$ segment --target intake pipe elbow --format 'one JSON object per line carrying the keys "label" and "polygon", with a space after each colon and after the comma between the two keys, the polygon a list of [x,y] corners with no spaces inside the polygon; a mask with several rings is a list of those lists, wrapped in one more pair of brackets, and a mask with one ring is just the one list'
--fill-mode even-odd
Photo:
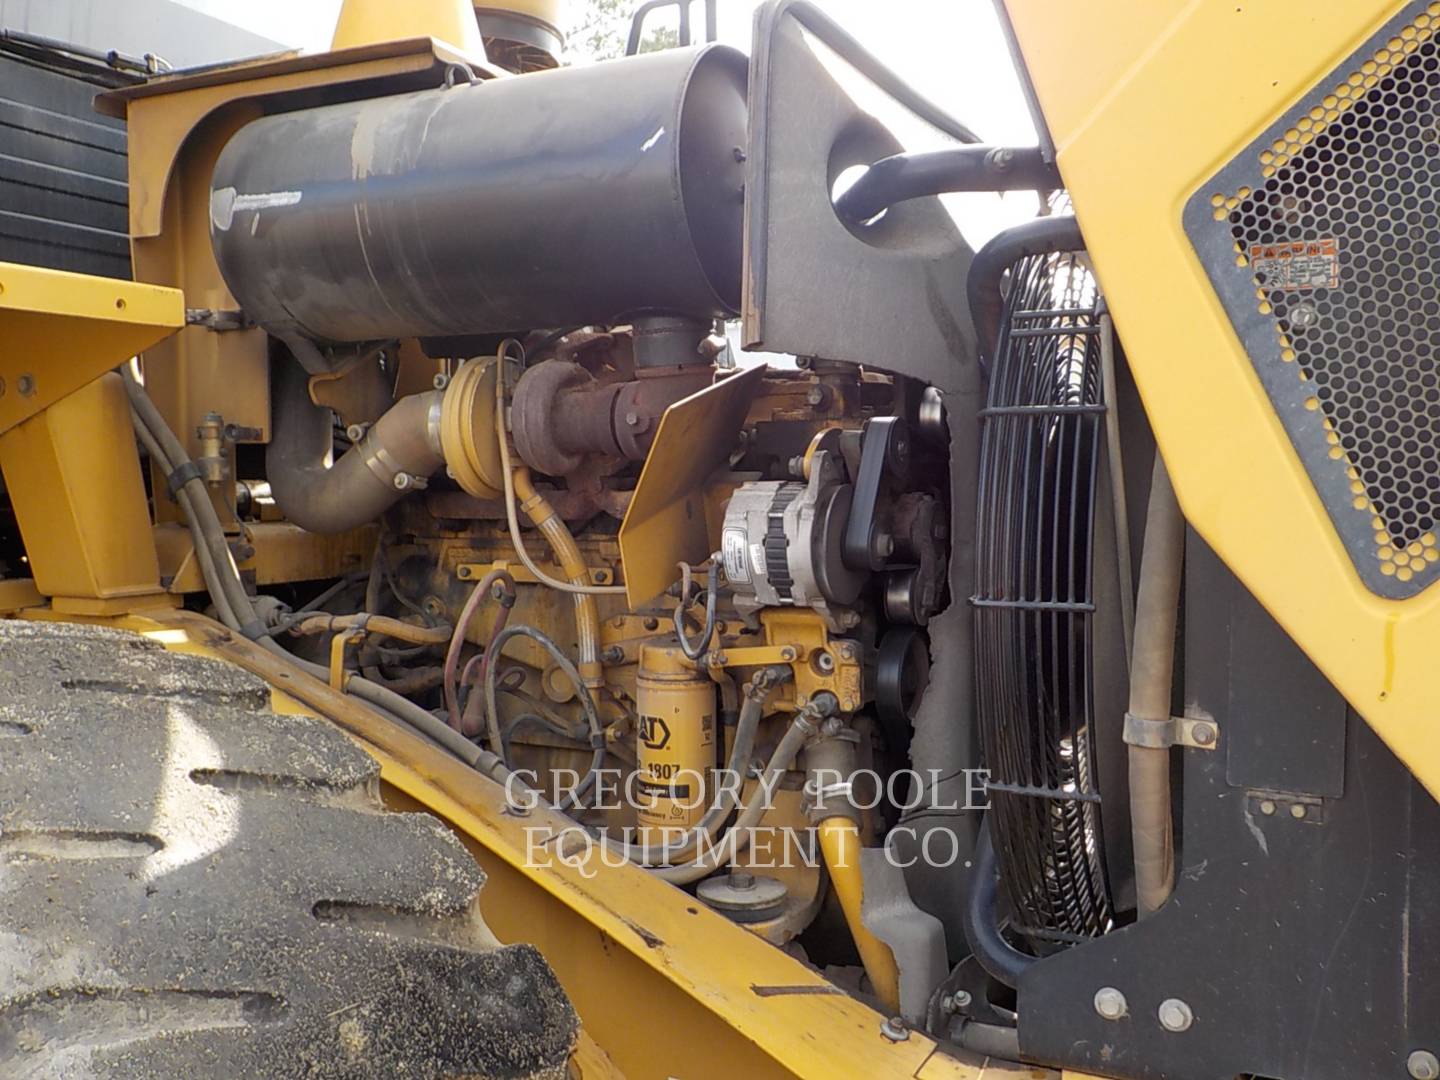
{"label": "intake pipe elbow", "polygon": [[266,458],[267,474],[276,505],[292,523],[314,533],[340,533],[374,520],[421,480],[435,472],[444,462],[439,436],[441,390],[403,397],[374,423],[359,442],[331,465],[333,419],[330,409],[315,405],[309,396],[308,375],[299,364],[287,358],[279,364],[274,377],[273,431]]}

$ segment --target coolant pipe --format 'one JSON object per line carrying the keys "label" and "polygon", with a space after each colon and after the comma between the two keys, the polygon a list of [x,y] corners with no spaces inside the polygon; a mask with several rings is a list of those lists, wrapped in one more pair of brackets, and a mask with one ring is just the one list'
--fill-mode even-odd
{"label": "coolant pipe", "polygon": [[444,464],[439,440],[440,390],[403,397],[378,419],[355,446],[332,464],[332,411],[310,401],[307,372],[297,363],[285,358],[275,367],[273,432],[266,457],[266,470],[275,503],[289,521],[313,533],[340,533],[375,520],[408,490],[416,479],[427,478]]}
{"label": "coolant pipe", "polygon": [[976,253],[967,274],[966,285],[967,299],[977,336],[981,362],[987,372],[993,361],[1000,333],[1004,298],[1001,287],[1004,274],[1021,258],[1034,255],[1084,250],[1084,242],[1076,218],[1067,214],[1036,219],[998,233]]}
{"label": "coolant pipe", "polygon": [[899,972],[892,950],[863,924],[863,882],[860,864],[861,846],[858,825],[847,816],[841,814],[819,821],[817,831],[822,857],[866,973],[877,995],[891,1014],[899,1014]]}
{"label": "coolant pipe", "polygon": [[974,867],[970,877],[970,891],[964,914],[964,932],[972,954],[984,970],[999,982],[1011,988],[1017,987],[1024,972],[1035,962],[1035,958],[1015,949],[1001,934],[997,920],[998,870],[988,817],[981,826],[974,854]]}
{"label": "coolant pipe", "polygon": [[[1174,651],[1184,552],[1184,521],[1163,461],[1157,451],[1152,476],[1134,621],[1127,728],[1135,721],[1167,722],[1171,716]],[[1173,813],[1170,779],[1171,754],[1168,747],[1131,745],[1127,747],[1130,790],[1132,834],[1139,916],[1143,917],[1159,909],[1174,891]]]}
{"label": "coolant pipe", "polygon": [[863,917],[864,882],[861,865],[862,846],[858,825],[858,814],[851,797],[851,780],[856,772],[856,740],[848,733],[822,735],[808,743],[805,751],[806,785],[814,802],[812,813],[818,821],[816,831],[822,858],[863,965],[875,992],[892,1015],[900,1012],[899,971],[893,951],[865,925]]}
{"label": "coolant pipe", "polygon": [[[588,567],[570,531],[548,501],[534,487],[528,468],[520,467],[513,471],[514,490],[522,510],[547,540],[562,571],[573,585],[591,586]],[[596,599],[591,593],[573,593],[578,643],[579,659],[578,669],[586,688],[597,689],[603,686],[603,669],[599,659],[600,645],[600,623]]]}

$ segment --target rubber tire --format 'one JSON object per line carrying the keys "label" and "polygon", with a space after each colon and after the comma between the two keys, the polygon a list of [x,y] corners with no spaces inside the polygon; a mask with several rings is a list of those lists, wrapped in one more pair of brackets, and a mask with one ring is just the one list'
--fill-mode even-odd
{"label": "rubber tire", "polygon": [[225,662],[169,652],[140,635],[97,627],[0,619],[0,1075],[10,1080],[88,1078],[559,1077],[579,1031],[575,1013],[545,960],[530,945],[499,946],[480,917],[477,900],[484,873],[449,830],[430,815],[384,812],[376,762],[331,724],[311,718],[273,713],[265,684]]}

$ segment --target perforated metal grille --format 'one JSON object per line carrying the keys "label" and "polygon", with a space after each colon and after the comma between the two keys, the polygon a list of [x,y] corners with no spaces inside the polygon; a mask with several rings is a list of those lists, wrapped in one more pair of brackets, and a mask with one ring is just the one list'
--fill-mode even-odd
{"label": "perforated metal grille", "polygon": [[1389,596],[1409,596],[1440,576],[1436,529],[1440,514],[1440,41],[1439,4],[1413,6],[1196,196],[1187,212],[1187,228],[1205,216],[1208,225],[1190,229],[1241,335],[1347,546],[1370,588]]}

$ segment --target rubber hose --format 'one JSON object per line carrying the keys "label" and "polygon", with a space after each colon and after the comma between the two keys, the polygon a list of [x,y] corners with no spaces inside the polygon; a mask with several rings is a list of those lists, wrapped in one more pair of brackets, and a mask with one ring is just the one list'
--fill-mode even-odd
{"label": "rubber hose", "polygon": [[972,953],[983,969],[999,982],[1011,988],[1017,987],[1022,975],[1037,959],[1015,949],[1002,935],[997,924],[998,870],[988,817],[982,823],[974,854],[974,867],[970,877],[970,890],[963,920],[965,936]]}

